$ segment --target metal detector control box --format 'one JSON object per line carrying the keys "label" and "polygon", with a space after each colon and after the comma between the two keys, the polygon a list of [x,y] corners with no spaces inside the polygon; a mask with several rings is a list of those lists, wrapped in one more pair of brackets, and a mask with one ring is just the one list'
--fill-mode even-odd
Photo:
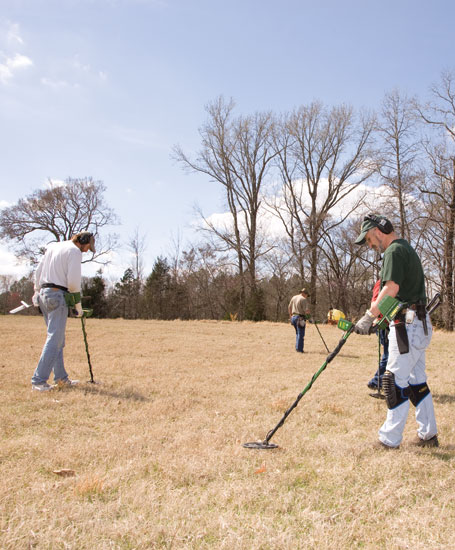
{"label": "metal detector control box", "polygon": [[349,330],[351,328],[353,323],[344,318],[340,318],[338,322],[337,327],[342,330],[345,331]]}
{"label": "metal detector control box", "polygon": [[378,308],[381,313],[382,317],[377,324],[379,329],[385,329],[394,319],[400,310],[407,306],[406,304],[390,296],[385,296],[378,305]]}
{"label": "metal detector control box", "polygon": [[[381,317],[375,325],[376,328],[381,329],[385,329],[394,319],[398,312],[406,306],[406,304],[390,296],[385,296],[378,305],[378,308],[381,313]],[[344,331],[348,331],[352,326],[353,323],[344,318],[340,318],[337,325],[338,328]]]}

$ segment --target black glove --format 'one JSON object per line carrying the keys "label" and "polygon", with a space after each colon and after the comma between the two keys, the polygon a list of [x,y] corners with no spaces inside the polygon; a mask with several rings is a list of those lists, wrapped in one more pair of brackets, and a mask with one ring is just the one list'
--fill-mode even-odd
{"label": "black glove", "polygon": [[374,321],[375,317],[368,309],[364,316],[355,324],[354,328],[354,332],[361,335],[366,335],[370,334],[371,328]]}

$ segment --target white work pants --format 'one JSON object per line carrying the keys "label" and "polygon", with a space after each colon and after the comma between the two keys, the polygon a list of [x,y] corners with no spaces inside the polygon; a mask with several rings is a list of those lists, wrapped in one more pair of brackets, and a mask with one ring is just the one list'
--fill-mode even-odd
{"label": "white work pants", "polygon": [[[424,335],[423,323],[415,317],[413,323],[406,325],[409,342],[409,352],[400,356],[397,340],[395,326],[391,324],[389,338],[389,357],[386,369],[394,374],[396,385],[405,389],[409,384],[414,385],[424,383],[427,379],[425,369],[425,351],[429,344],[432,336],[432,327],[430,318],[427,314],[427,321],[428,335]],[[379,440],[390,447],[397,447],[401,443],[410,405],[409,398],[395,408],[387,410],[387,417],[379,432]],[[420,438],[426,440],[437,434],[437,430],[432,397],[430,393],[417,404],[415,414],[418,427],[417,433]]]}

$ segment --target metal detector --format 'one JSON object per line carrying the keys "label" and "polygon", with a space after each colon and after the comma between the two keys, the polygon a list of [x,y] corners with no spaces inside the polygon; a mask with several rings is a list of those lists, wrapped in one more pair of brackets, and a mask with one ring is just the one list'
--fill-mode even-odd
{"label": "metal detector", "polygon": [[294,403],[286,411],[281,419],[275,427],[267,433],[266,437],[263,441],[259,441],[244,443],[242,447],[253,449],[271,449],[278,448],[278,444],[270,443],[270,440],[276,432],[284,423],[289,415],[305,394],[312,386],[315,381],[339,352],[354,329],[354,324],[344,319],[340,319],[337,326],[346,332],[345,333],[334,350],[328,355],[324,363],[314,375],[307,385],[298,396]]}
{"label": "metal detector", "polygon": [[381,353],[381,346],[380,331],[377,331],[378,339],[378,371],[377,369],[378,375],[378,380],[377,391],[369,394],[372,397],[379,399],[385,399],[385,396],[381,391],[380,374],[379,374],[381,359],[382,354]]}
{"label": "metal detector", "polygon": [[85,346],[88,361],[90,376],[90,383],[96,383],[94,380],[89,350],[88,347],[87,338],[85,326],[85,312],[84,314],[81,318],[81,323]]}
{"label": "metal detector", "polygon": [[330,352],[330,351],[321,333],[315,320],[314,321],[314,318],[311,319],[317,330],[322,341],[323,342],[326,349],[329,354]]}

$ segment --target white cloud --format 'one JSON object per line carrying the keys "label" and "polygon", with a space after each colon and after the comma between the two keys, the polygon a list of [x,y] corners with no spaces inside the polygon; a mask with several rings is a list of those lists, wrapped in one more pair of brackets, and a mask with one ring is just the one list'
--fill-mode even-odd
{"label": "white cloud", "polygon": [[52,189],[58,187],[62,187],[66,185],[66,181],[59,179],[49,178],[44,182],[43,187],[50,189]]}
{"label": "white cloud", "polygon": [[11,59],[8,59],[7,62],[8,66],[13,70],[28,67],[28,66],[32,66],[33,64],[32,60],[28,57],[18,53]]}
{"label": "white cloud", "polygon": [[0,274],[5,275],[13,275],[17,277],[25,276],[29,272],[29,268],[27,262],[19,260],[12,253],[7,250],[5,246],[0,245]]}
{"label": "white cloud", "polygon": [[6,84],[14,77],[16,72],[31,66],[33,65],[33,61],[28,57],[18,53],[17,53],[12,57],[7,57],[3,53],[3,57],[5,57],[5,62],[0,64],[0,83]]}
{"label": "white cloud", "polygon": [[[334,207],[331,211],[331,215],[336,219],[342,218],[356,206],[359,200],[363,198],[362,205],[352,214],[355,216],[364,215],[373,210],[378,213],[389,207],[393,196],[392,191],[386,186],[373,187],[362,184],[357,187]],[[265,206],[263,201],[259,214],[259,223],[262,231],[268,236],[272,238],[287,238],[281,221],[269,208]],[[207,217],[207,222],[219,230],[229,232],[233,232],[233,219],[229,212],[222,213],[213,213]],[[320,181],[319,194],[319,202],[325,199],[324,189],[326,191],[328,183],[327,180]],[[240,231],[246,234],[246,227],[241,212],[239,218]],[[305,206],[310,206],[310,199],[307,192],[303,191],[304,198],[302,202]],[[208,227],[199,219],[192,222],[194,228],[203,226]],[[283,213],[285,212],[285,203],[282,197],[278,197],[278,206],[282,205]]]}
{"label": "white cloud", "polygon": [[10,203],[6,202],[8,201],[0,200],[0,209],[10,206]]}

